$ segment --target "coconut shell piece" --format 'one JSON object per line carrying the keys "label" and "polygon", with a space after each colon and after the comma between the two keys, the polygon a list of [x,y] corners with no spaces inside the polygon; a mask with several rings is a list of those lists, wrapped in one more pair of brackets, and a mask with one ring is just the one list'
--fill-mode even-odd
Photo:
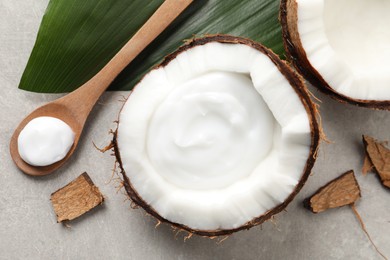
{"label": "coconut shell piece", "polygon": [[[373,246],[378,254],[384,259],[388,259],[379,249],[374,242],[371,237],[367,230],[362,218],[356,209],[355,202],[361,197],[360,188],[355,177],[353,170],[350,170],[322,187],[315,193],[304,201],[304,206],[306,207],[314,213],[322,212],[330,208],[335,208],[344,206],[349,205],[357,219],[363,231],[366,235],[370,242]],[[366,164],[362,169],[370,167],[369,161],[364,163]]]}
{"label": "coconut shell piece", "polygon": [[361,197],[360,188],[356,180],[353,170],[350,170],[339,177],[333,180],[321,188],[310,197],[304,201],[304,205],[314,213],[319,213],[331,208],[335,208],[340,207],[347,205],[351,205]]}
{"label": "coconut shell piece", "polygon": [[87,173],[85,172],[64,187],[51,194],[51,201],[53,205],[54,210],[57,216],[57,222],[62,222],[68,220],[72,220],[80,216],[94,208],[104,202],[104,198],[97,187],[94,184]]}
{"label": "coconut shell piece", "polygon": [[384,146],[384,143],[379,142],[373,138],[365,135],[363,135],[363,142],[365,147],[367,158],[372,165],[374,170],[379,176],[382,182],[385,187],[390,188],[390,150]]}

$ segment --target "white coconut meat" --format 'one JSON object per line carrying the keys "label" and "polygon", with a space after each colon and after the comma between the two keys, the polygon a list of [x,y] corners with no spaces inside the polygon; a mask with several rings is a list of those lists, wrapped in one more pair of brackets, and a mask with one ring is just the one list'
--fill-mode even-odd
{"label": "white coconut meat", "polygon": [[310,63],[321,75],[328,84],[337,92],[353,99],[368,100],[390,100],[390,0],[297,0],[298,30],[301,42]]}
{"label": "white coconut meat", "polygon": [[229,44],[212,42],[191,48],[181,53],[167,65],[151,71],[135,88],[121,111],[117,135],[117,143],[123,168],[137,194],[156,212],[165,219],[188,227],[195,230],[223,230],[237,228],[272,209],[286,200],[293,191],[301,178],[309,155],[311,143],[311,129],[307,112],[298,95],[268,56],[255,49],[243,44]]}

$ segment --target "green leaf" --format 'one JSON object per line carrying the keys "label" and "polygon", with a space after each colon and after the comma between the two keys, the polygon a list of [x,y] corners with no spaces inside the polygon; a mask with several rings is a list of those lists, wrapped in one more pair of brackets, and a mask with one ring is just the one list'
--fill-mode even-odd
{"label": "green leaf", "polygon": [[[146,21],[161,4],[163,0],[51,0],[42,21],[35,45],[21,80],[19,88],[30,91],[49,93],[69,92],[80,86],[100,70]],[[132,62],[118,77],[111,86],[110,90],[131,90],[144,74],[163,59],[167,55],[183,44],[183,40],[191,38],[195,35],[222,33],[246,37],[262,43],[270,48],[279,55],[283,55],[283,46],[280,26],[278,20],[279,1],[273,0],[195,0],[193,4],[161,35]]]}

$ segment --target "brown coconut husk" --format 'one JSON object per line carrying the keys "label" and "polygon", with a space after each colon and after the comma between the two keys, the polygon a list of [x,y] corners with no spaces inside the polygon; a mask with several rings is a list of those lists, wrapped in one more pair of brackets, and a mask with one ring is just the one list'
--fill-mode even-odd
{"label": "brown coconut husk", "polygon": [[381,181],[383,186],[390,189],[390,150],[385,146],[383,142],[382,143],[371,137],[363,134],[363,142],[366,151],[366,155],[363,167],[363,175],[372,170],[377,173]]}
{"label": "brown coconut husk", "polygon": [[353,170],[350,170],[343,174],[337,178],[331,181],[319,189],[311,196],[304,201],[304,206],[314,213],[319,213],[327,210],[331,208],[336,208],[348,205],[353,205],[357,200],[361,198],[361,193],[359,185],[355,177]]}
{"label": "brown coconut husk", "polygon": [[51,194],[51,200],[54,210],[56,214],[58,223],[65,221],[69,221],[79,217],[87,212],[100,205],[104,202],[104,197],[101,193],[98,187],[96,187],[91,179],[88,174],[85,172],[68,184]]}

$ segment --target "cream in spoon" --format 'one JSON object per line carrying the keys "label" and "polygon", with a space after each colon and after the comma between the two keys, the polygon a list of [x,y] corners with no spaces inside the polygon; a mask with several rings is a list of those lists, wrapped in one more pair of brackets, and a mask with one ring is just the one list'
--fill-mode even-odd
{"label": "cream in spoon", "polygon": [[33,166],[47,166],[57,162],[65,158],[65,157],[73,145],[75,138],[75,134],[69,125],[57,118],[44,116],[46,117],[38,117],[30,121],[21,131],[18,138],[18,148],[21,158],[27,163]]}

